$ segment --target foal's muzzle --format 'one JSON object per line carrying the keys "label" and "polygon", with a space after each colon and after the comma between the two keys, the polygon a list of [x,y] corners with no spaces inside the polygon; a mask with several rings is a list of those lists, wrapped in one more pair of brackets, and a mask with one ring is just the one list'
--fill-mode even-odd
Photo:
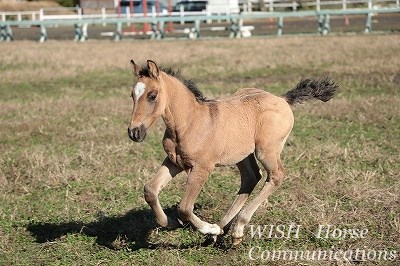
{"label": "foal's muzzle", "polygon": [[130,128],[128,128],[128,134],[131,140],[137,142],[141,142],[145,139],[146,135],[146,129],[144,125],[142,124],[138,127],[136,127],[132,129]]}

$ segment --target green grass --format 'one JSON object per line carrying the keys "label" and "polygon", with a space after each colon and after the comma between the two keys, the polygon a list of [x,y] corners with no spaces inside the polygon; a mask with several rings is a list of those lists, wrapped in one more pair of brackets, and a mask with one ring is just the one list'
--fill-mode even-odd
{"label": "green grass", "polygon": [[[70,47],[70,42],[50,42],[43,46],[22,42],[4,46],[6,56],[0,59],[0,69],[3,80],[0,87],[0,265],[245,265],[249,264],[294,265],[298,263],[282,260],[272,261],[250,260],[248,254],[253,246],[264,250],[329,250],[364,249],[397,251],[396,261],[360,261],[361,265],[397,265],[400,249],[399,205],[400,137],[399,59],[397,54],[399,35],[373,35],[345,37],[294,37],[278,39],[149,42],[115,44],[102,42],[91,42],[75,47],[78,54],[60,54],[60,47]],[[244,243],[231,249],[229,234],[225,240],[226,248],[202,247],[205,237],[188,226],[172,231],[158,228],[150,209],[143,197],[143,186],[156,172],[165,155],[161,143],[164,125],[158,120],[143,143],[132,143],[127,136],[126,130],[131,112],[130,92],[132,79],[128,61],[136,51],[143,51],[141,56],[181,68],[185,77],[194,79],[209,97],[223,97],[242,87],[259,87],[279,95],[291,88],[302,78],[313,76],[331,76],[341,85],[341,92],[329,103],[308,103],[295,108],[295,126],[282,155],[288,177],[281,187],[257,212],[249,224],[257,225],[300,224],[301,231],[299,239],[251,238],[247,226]],[[207,221],[217,223],[234,199],[239,186],[238,170],[233,167],[222,167],[213,172],[196,202],[195,213]],[[314,235],[319,224],[332,224],[340,228],[369,229],[366,239],[318,239]],[[183,193],[185,175],[181,174],[162,191],[159,198],[169,215],[177,215],[176,207]],[[61,59],[53,61],[40,57],[41,52],[50,50],[50,55]],[[181,54],[175,47],[183,45],[188,53]],[[315,266],[325,262],[303,262]],[[198,57],[188,51],[198,51]],[[254,194],[262,187],[259,183]],[[36,49],[37,55],[28,48]]]}

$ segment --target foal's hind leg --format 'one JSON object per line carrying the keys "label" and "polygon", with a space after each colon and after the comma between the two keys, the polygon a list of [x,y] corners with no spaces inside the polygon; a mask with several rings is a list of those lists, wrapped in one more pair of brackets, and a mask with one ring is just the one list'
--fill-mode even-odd
{"label": "foal's hind leg", "polygon": [[[254,154],[251,154],[243,160],[237,164],[241,177],[241,183],[239,191],[237,196],[231,206],[219,222],[219,226],[223,229],[224,233],[223,235],[215,236],[211,236],[214,243],[216,241],[218,242],[223,238],[221,237],[228,232],[231,225],[233,219],[241,209],[247,200],[249,196],[258,182],[262,176],[260,172],[260,169],[257,164]],[[212,242],[208,238],[208,243]]]}
{"label": "foal's hind leg", "polygon": [[146,183],[144,190],[144,194],[146,202],[150,205],[155,214],[157,223],[163,227],[167,227],[174,228],[179,227],[178,221],[172,219],[166,215],[161,206],[158,197],[159,192],[171,181],[173,177],[174,177],[182,171],[182,169],[175,165],[166,157],[161,167],[155,177]]}
{"label": "foal's hind leg", "polygon": [[280,151],[275,150],[272,152],[268,152],[260,150],[257,153],[257,157],[260,161],[268,173],[268,178],[261,191],[257,196],[249,205],[245,206],[239,214],[238,217],[237,223],[232,234],[233,242],[234,246],[238,244],[242,241],[244,235],[243,230],[244,230],[244,226],[248,224],[252,216],[257,209],[263,202],[267,200],[270,195],[279,187],[282,182],[284,178],[284,172],[283,167],[280,161]]}

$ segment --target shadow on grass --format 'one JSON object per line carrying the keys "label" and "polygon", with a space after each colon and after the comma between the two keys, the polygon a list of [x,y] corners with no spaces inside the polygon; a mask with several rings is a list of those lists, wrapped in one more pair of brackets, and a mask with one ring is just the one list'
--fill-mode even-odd
{"label": "shadow on grass", "polygon": [[[36,238],[36,242],[41,243],[52,242],[68,234],[82,234],[88,236],[96,237],[96,243],[111,249],[121,249],[127,247],[132,250],[145,249],[155,249],[160,247],[167,248],[191,248],[189,246],[162,244],[152,244],[148,242],[149,237],[153,229],[158,227],[155,221],[154,215],[150,209],[142,209],[138,210],[132,210],[121,216],[115,216],[109,217],[101,216],[97,221],[86,223],[75,221],[59,223],[37,222],[30,223],[26,229]],[[176,207],[172,207],[164,210],[167,214],[173,217],[177,217]]]}

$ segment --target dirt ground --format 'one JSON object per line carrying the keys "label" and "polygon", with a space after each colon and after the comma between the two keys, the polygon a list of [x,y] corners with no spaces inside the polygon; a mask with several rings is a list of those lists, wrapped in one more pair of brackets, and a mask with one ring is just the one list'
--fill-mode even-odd
{"label": "dirt ground", "polygon": [[[346,25],[346,19],[342,16],[336,16],[330,18],[330,32],[338,34],[347,33],[364,33],[366,21],[366,16],[350,16],[348,19],[348,25]],[[316,18],[293,18],[284,20],[283,29],[283,34],[317,34],[318,23]],[[372,31],[395,32],[400,32],[400,14],[380,14],[373,17],[372,24]],[[261,20],[245,21],[244,26],[254,26],[252,33],[253,36],[263,36],[276,35],[277,31],[277,20]],[[229,30],[230,24],[226,22],[216,23],[208,24],[203,23],[201,26],[201,37],[228,37],[230,32]],[[74,28],[70,26],[48,27],[48,38],[51,40],[72,40],[74,37]],[[89,39],[113,39],[113,36],[103,36],[102,33],[107,32],[112,34],[115,30],[115,25],[100,26],[91,24],[88,28],[88,35]],[[14,40],[38,40],[40,36],[40,32],[38,27],[30,28],[13,28]],[[187,35],[183,33],[183,29],[193,27],[193,24],[187,24],[183,25],[177,24],[173,24],[174,32],[166,32],[165,38],[187,38]],[[149,39],[149,35],[133,35],[122,37],[125,39]],[[216,26],[219,27],[226,27],[226,30],[218,31],[212,31],[211,28]],[[124,31],[129,31],[130,27],[124,26]]]}

